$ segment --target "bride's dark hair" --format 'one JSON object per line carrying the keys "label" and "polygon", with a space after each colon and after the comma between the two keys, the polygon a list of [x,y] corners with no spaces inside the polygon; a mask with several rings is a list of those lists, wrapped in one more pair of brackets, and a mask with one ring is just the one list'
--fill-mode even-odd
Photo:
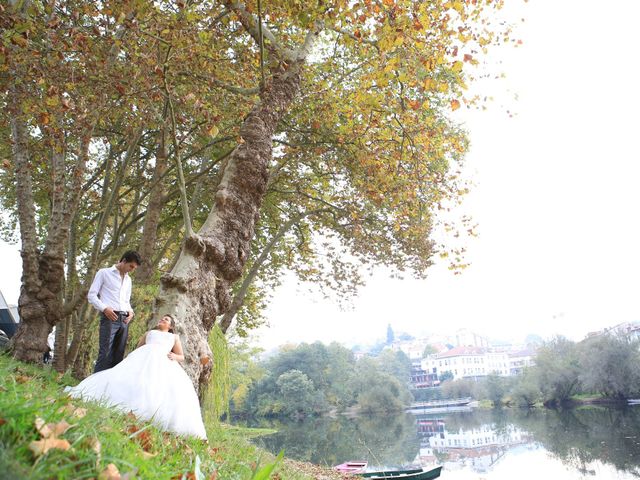
{"label": "bride's dark hair", "polygon": [[[169,330],[167,331],[173,334],[174,333],[175,324],[175,320],[174,316],[168,313],[166,313],[162,315],[161,318],[168,317],[171,319],[170,326]],[[152,329],[158,330],[158,328],[157,326]]]}

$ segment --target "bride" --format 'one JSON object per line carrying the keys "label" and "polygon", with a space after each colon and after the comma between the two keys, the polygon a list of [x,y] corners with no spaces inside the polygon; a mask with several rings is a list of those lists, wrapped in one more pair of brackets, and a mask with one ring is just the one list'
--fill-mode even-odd
{"label": "bride", "polygon": [[161,318],[156,328],[147,332],[141,339],[137,348],[133,351],[120,363],[110,369],[101,371],[86,378],[75,387],[66,387],[72,397],[102,402],[125,413],[131,411],[140,419],[150,421],[162,429],[183,435],[194,436],[206,440],[206,434],[201,415],[199,401],[191,381],[178,362],[185,360],[179,336],[173,333],[175,322],[173,317],[167,314]]}

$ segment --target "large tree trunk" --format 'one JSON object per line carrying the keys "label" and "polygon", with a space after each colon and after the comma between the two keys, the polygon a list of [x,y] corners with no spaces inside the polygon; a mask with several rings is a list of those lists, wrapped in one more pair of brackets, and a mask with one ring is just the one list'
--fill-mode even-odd
{"label": "large tree trunk", "polygon": [[52,151],[51,163],[52,189],[50,220],[43,252],[38,249],[30,158],[28,148],[28,128],[25,122],[21,119],[16,106],[12,106],[11,124],[15,170],[18,214],[22,247],[21,253],[23,270],[21,290],[18,302],[20,324],[17,332],[12,341],[13,356],[20,360],[32,363],[42,362],[44,352],[48,349],[47,338],[52,329],[63,317],[62,293],[64,284],[64,253],[69,234],[70,224],[80,198],[81,183],[87,159],[90,134],[84,138],[70,176],[71,180],[68,185],[65,179],[65,155],[60,134],[55,136],[60,143]]}
{"label": "large tree trunk", "polygon": [[21,252],[23,270],[18,304],[20,323],[18,330],[12,341],[13,354],[16,359],[32,363],[40,363],[47,348],[47,338],[53,326],[59,320],[61,310],[60,295],[64,273],[64,260],[62,256],[40,254],[37,246],[34,201],[28,145],[28,133],[27,126],[14,110],[11,121],[13,145],[13,156],[15,168],[18,214],[22,247]]}
{"label": "large tree trunk", "polygon": [[217,316],[224,313],[230,306],[230,285],[240,278],[250,250],[250,244],[267,185],[269,164],[272,157],[272,137],[282,115],[292,103],[300,84],[300,63],[295,63],[286,71],[276,73],[262,94],[261,101],[245,118],[240,131],[242,140],[230,156],[222,173],[222,178],[215,194],[215,203],[206,221],[198,233],[187,239],[178,261],[170,273],[162,277],[160,292],[156,302],[156,316],[171,312],[177,319],[177,331],[181,336],[185,352],[185,368],[197,388],[207,384],[212,366],[212,354],[208,344],[208,336]]}

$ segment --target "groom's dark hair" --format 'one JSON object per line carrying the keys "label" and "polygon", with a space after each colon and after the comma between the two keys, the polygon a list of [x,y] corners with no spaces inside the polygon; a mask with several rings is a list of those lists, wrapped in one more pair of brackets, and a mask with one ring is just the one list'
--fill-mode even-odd
{"label": "groom's dark hair", "polygon": [[143,262],[141,257],[138,252],[133,250],[129,250],[129,251],[124,252],[120,260],[120,262],[127,262],[125,263],[133,262],[137,263],[138,266],[142,265]]}

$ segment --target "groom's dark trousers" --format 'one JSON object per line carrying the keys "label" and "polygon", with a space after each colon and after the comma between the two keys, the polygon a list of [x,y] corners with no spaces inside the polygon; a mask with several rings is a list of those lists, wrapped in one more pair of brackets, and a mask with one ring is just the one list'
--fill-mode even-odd
{"label": "groom's dark trousers", "polygon": [[105,370],[113,367],[123,360],[126,345],[128,336],[128,324],[124,322],[127,316],[127,312],[114,311],[118,316],[117,320],[111,322],[102,312],[100,316],[99,341],[99,350],[94,372]]}

